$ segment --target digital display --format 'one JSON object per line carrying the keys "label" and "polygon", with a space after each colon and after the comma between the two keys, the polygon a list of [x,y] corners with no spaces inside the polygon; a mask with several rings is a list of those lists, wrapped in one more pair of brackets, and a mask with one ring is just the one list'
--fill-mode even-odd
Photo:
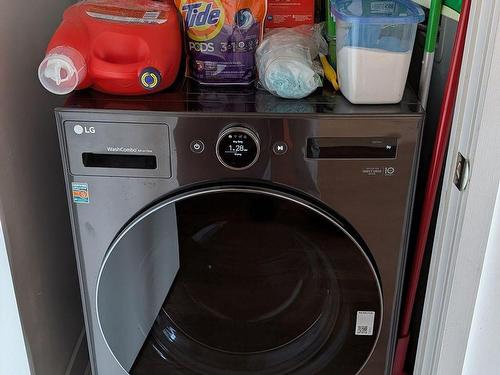
{"label": "digital display", "polygon": [[227,167],[234,169],[244,169],[249,167],[255,163],[258,158],[259,150],[258,139],[251,131],[245,128],[238,127],[236,128],[231,128],[221,134],[217,146],[217,152],[219,160]]}

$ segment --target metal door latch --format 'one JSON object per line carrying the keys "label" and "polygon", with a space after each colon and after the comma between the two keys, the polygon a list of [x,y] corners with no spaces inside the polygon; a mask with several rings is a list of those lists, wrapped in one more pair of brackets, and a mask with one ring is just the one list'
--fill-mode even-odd
{"label": "metal door latch", "polygon": [[468,159],[466,159],[459,151],[457,159],[454,176],[454,183],[456,187],[457,187],[459,191],[464,191],[468,185],[470,178],[470,163]]}

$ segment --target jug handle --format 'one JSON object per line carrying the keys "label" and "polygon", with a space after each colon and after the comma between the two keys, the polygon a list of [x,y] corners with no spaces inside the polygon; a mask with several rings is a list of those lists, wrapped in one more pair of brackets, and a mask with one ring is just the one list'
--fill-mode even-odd
{"label": "jug handle", "polygon": [[120,64],[112,63],[105,61],[101,59],[94,59],[90,67],[91,73],[94,78],[113,79],[126,79],[135,78],[139,77],[140,71],[147,66],[145,61],[138,62],[129,64]]}

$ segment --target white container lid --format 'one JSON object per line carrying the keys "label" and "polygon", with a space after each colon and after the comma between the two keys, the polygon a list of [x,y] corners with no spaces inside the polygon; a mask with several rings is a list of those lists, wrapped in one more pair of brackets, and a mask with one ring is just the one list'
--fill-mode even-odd
{"label": "white container lid", "polygon": [[331,0],[331,9],[336,18],[348,23],[367,24],[417,24],[425,20],[425,14],[422,8],[410,0],[383,0],[379,1],[365,0]]}

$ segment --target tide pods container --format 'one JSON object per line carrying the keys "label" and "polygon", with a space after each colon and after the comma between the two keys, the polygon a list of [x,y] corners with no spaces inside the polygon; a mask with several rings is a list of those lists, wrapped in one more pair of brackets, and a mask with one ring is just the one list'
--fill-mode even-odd
{"label": "tide pods container", "polygon": [[387,0],[383,1],[365,0],[331,0],[332,11],[336,19],[337,35],[337,67],[341,90],[345,97],[354,104],[387,104],[401,102],[407,78],[418,23],[422,22],[425,18],[423,10],[410,0]]}

